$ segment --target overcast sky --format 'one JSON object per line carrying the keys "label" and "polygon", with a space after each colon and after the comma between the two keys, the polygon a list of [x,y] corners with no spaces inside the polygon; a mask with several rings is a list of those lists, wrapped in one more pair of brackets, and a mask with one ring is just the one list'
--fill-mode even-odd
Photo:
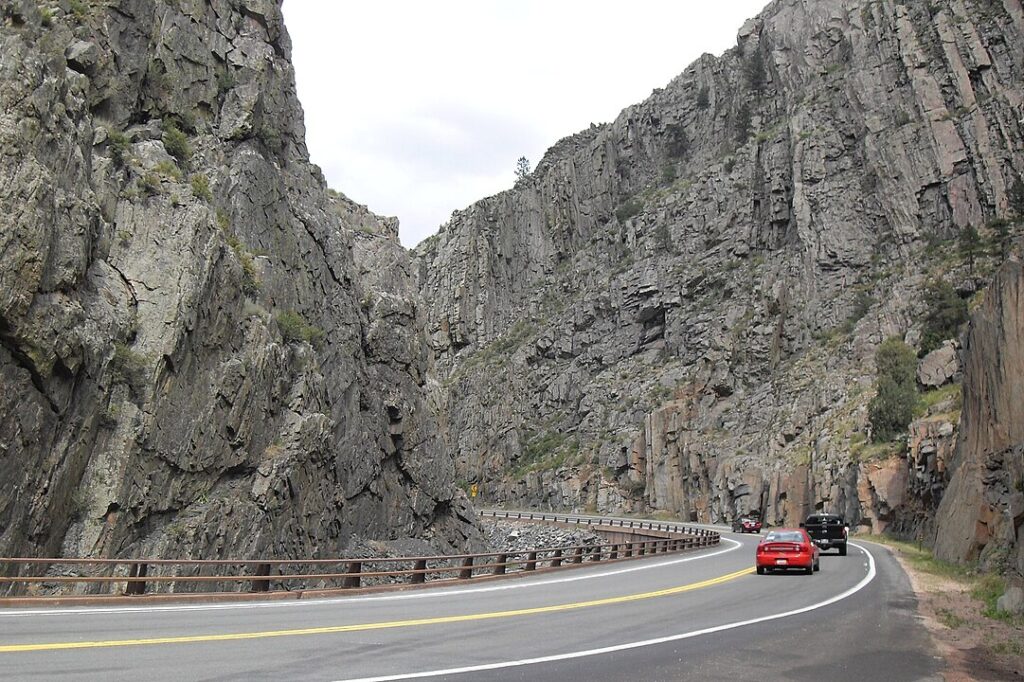
{"label": "overcast sky", "polygon": [[304,109],[310,158],[323,169],[329,185],[379,214],[399,216],[401,243],[411,247],[437,231],[454,211],[512,186],[517,158],[525,155],[534,166],[553,143],[594,123],[611,122],[620,110],[647,97],[654,88],[662,87],[704,52],[719,54],[735,44],[736,33],[745,20],[756,15],[768,0],[724,0],[712,3],[693,0],[590,0],[466,0],[333,2],[284,0],[284,14],[292,41],[298,93]]}

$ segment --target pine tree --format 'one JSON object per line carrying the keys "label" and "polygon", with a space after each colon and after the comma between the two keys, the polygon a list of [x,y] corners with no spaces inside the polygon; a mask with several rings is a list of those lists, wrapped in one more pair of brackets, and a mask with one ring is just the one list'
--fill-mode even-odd
{"label": "pine tree", "polygon": [[526,157],[522,156],[517,161],[515,171],[516,183],[517,185],[524,181],[531,173],[530,163]]}

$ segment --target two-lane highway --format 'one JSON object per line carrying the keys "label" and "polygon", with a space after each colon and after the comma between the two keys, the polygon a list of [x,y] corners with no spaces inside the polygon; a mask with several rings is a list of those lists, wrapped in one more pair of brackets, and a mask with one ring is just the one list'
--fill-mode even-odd
{"label": "two-lane highway", "polygon": [[16,679],[320,680],[417,679],[500,680],[853,679],[933,680],[939,662],[930,655],[928,636],[913,615],[913,596],[903,572],[884,550],[853,545],[847,557],[824,555],[818,574],[757,576],[752,572],[755,538],[727,534],[721,546],[698,553],[656,557],[513,580],[408,592],[318,600],[236,604],[40,609],[0,612],[0,676]]}

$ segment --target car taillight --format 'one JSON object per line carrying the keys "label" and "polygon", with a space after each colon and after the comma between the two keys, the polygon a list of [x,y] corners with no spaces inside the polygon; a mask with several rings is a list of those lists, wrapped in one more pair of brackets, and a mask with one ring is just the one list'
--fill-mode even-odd
{"label": "car taillight", "polygon": [[757,549],[757,553],[764,553],[767,549],[765,545],[758,545]]}

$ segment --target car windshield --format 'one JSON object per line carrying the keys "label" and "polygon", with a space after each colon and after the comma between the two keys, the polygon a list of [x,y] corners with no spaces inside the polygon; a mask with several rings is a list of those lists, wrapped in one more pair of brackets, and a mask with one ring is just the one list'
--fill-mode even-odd
{"label": "car windshield", "polygon": [[764,542],[778,541],[785,542],[803,542],[803,535],[797,531],[772,531],[765,538]]}

